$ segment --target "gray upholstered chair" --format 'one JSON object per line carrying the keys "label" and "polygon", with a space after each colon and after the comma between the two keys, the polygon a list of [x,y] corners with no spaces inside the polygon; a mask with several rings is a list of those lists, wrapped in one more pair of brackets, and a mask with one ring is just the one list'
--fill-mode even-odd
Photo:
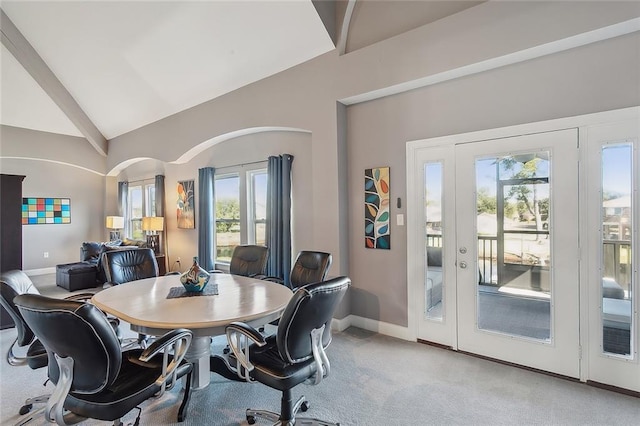
{"label": "gray upholstered chair", "polygon": [[[69,425],[90,418],[106,421],[113,421],[115,426],[121,426],[120,418],[149,398],[160,395],[175,384],[180,377],[186,376],[183,401],[178,413],[178,421],[184,420],[191,390],[190,381],[192,365],[183,359],[192,340],[192,332],[185,329],[173,330],[160,337],[145,350],[139,349],[122,352],[119,340],[103,312],[95,306],[88,303],[50,298],[34,294],[25,294],[15,297],[15,303],[28,326],[47,349],[49,361],[49,378],[55,385],[55,389],[47,404],[44,414],[47,420],[62,425]],[[140,423],[141,408],[134,424]]]}
{"label": "gray upholstered chair", "polygon": [[307,382],[317,385],[330,373],[330,364],[325,351],[331,341],[331,322],[334,312],[350,285],[350,280],[346,277],[338,277],[327,281],[307,285],[296,291],[285,309],[279,323],[276,335],[265,337],[252,327],[243,323],[233,323],[226,327],[227,338],[237,361],[237,372],[240,378],[249,381],[257,381],[282,392],[280,413],[248,409],[245,416],[250,425],[255,423],[256,417],[262,417],[282,425],[303,424],[333,425],[316,419],[296,419],[297,410],[307,411],[309,404],[302,395],[296,402],[292,396],[292,389],[300,383]]}

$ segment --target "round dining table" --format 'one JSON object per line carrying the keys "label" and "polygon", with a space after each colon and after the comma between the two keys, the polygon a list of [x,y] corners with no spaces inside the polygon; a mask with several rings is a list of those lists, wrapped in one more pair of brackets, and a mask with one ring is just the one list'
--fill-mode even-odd
{"label": "round dining table", "polygon": [[236,321],[244,322],[256,328],[279,318],[284,310],[292,295],[292,290],[278,283],[252,278],[222,273],[212,273],[204,293],[197,295],[185,292],[181,284],[179,275],[170,275],[133,281],[105,289],[95,294],[91,300],[100,309],[129,323],[132,330],[141,334],[160,336],[173,329],[184,328],[191,330],[194,336],[185,358],[193,364],[192,389],[201,389],[208,386],[212,367],[211,356],[211,337],[224,334],[226,325]]}

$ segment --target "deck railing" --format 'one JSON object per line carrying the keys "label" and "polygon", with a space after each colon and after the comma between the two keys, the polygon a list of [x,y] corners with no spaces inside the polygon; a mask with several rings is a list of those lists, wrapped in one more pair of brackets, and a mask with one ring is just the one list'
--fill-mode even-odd
{"label": "deck railing", "polygon": [[[614,278],[625,290],[629,290],[632,272],[631,265],[631,245],[629,241],[611,240],[603,240],[603,258],[604,272],[603,276]],[[478,265],[480,273],[480,284],[497,284],[497,236],[478,236]],[[426,242],[428,247],[442,247],[442,235],[438,234],[427,234],[427,238]]]}

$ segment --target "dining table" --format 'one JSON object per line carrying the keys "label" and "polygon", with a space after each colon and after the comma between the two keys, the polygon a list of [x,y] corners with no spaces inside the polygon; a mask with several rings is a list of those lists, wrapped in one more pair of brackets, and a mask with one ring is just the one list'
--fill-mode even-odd
{"label": "dining table", "polygon": [[223,273],[212,273],[206,286],[201,293],[186,292],[180,281],[180,275],[169,275],[132,281],[105,289],[95,294],[91,299],[92,303],[105,312],[129,323],[132,330],[138,333],[153,336],[160,336],[171,330],[181,328],[188,329],[194,334],[185,358],[193,364],[192,389],[203,389],[209,385],[211,371],[217,372],[228,378],[232,378],[223,358],[211,354],[212,337],[225,334],[225,327],[234,321],[243,322],[257,328],[278,319],[287,305],[293,293],[289,288],[281,284],[259,279]]}

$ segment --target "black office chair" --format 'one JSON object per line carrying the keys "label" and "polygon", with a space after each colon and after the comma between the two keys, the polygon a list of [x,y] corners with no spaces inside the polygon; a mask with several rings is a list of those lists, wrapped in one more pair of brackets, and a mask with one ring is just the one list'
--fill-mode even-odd
{"label": "black office chair", "polygon": [[[332,262],[332,258],[331,254],[325,252],[309,251],[300,251],[292,268],[290,275],[289,282],[290,288],[294,291],[303,286],[312,283],[323,281],[326,279],[327,274]],[[277,282],[281,284],[286,285],[283,279],[276,277],[264,277],[263,279],[268,281]],[[270,323],[272,325],[278,325],[278,319]],[[260,333],[266,331],[264,326],[259,329]]]}
{"label": "black office chair", "polygon": [[[268,257],[268,248],[260,245],[239,245],[234,248],[229,267],[229,274],[251,277],[257,277],[262,278],[266,274],[266,270]],[[211,270],[210,273],[221,273],[224,271],[218,270]]]}
{"label": "black office chair", "polygon": [[[33,294],[18,295],[14,300],[25,321],[48,351],[49,361],[49,378],[55,385],[55,389],[47,404],[45,418],[60,425],[68,425],[90,418],[107,421],[113,421],[115,426],[121,426],[120,418],[149,398],[160,395],[175,384],[178,379],[186,375],[183,400],[179,410],[178,421],[184,420],[190,395],[191,364],[183,360],[192,338],[192,331],[181,329],[172,331],[159,338],[145,350],[139,349],[122,352],[118,338],[103,312],[95,306],[88,303],[55,299]],[[139,424],[141,409],[134,424]]]}
{"label": "black office chair", "polygon": [[153,250],[149,248],[138,248],[140,249],[122,250],[115,250],[105,252],[102,258],[102,263],[106,278],[105,287],[108,287],[146,278],[150,278],[159,276],[159,268]]}
{"label": "black office chair", "polygon": [[[290,288],[294,291],[303,286],[308,284],[322,281],[326,279],[327,274],[332,262],[332,257],[330,253],[314,251],[300,251],[295,261],[290,274],[289,283]],[[263,279],[287,285],[282,278],[275,277],[265,277]]]}
{"label": "black office chair", "polygon": [[[229,267],[229,274],[238,275],[249,277],[262,278],[266,275],[266,271],[268,256],[268,248],[260,245],[239,245],[234,248]],[[231,348],[227,345],[223,350],[223,354],[228,354]],[[211,273],[221,273],[224,271],[218,270],[212,270]]]}
{"label": "black office chair", "polygon": [[257,245],[241,245],[235,247],[231,258],[229,270],[231,274],[252,277],[266,274],[266,270],[268,255],[268,247]]}
{"label": "black office chair", "polygon": [[[108,251],[103,254],[102,261],[103,269],[107,280],[104,284],[105,288],[147,278],[151,278],[159,276],[159,269],[154,251],[149,248],[141,248],[137,249]],[[149,341],[149,337],[143,334],[138,334],[138,339],[134,342],[132,341],[126,342],[125,348],[130,348],[134,345],[138,345],[145,348]]]}
{"label": "black office chair", "polygon": [[[14,301],[17,296],[23,294],[40,294],[29,277],[22,270],[12,270],[0,273],[0,303],[10,315],[16,327],[17,336],[7,352],[7,362],[13,366],[27,365],[32,369],[37,369],[47,366],[48,360],[46,350],[42,344],[35,336],[33,332],[26,323]],[[33,408],[33,404],[47,402],[50,395],[46,394],[27,399],[19,411],[19,415],[26,415]],[[76,300],[83,301],[91,298],[94,293],[82,293],[69,296],[65,300]],[[113,329],[118,333],[119,320],[110,317],[109,322]],[[31,420],[38,412],[34,412],[29,416],[21,419],[18,423],[23,424]],[[17,355],[15,350],[28,346],[25,355]],[[24,353],[24,348],[19,351]]]}
{"label": "black office chair", "polygon": [[[20,270],[14,270],[3,272],[0,277],[0,303],[9,314],[15,324],[17,336],[7,352],[7,362],[13,366],[18,366],[27,365],[32,369],[38,369],[46,366],[48,361],[46,350],[40,341],[36,339],[32,331],[25,322],[14,302],[15,297],[21,294],[39,294],[39,292],[25,273]],[[27,414],[31,409],[35,403],[46,403],[49,397],[48,394],[27,399],[19,411],[20,415]],[[26,355],[16,355],[15,349],[27,347]],[[23,423],[29,420],[31,419],[23,419]],[[24,353],[24,348],[19,351]]]}
{"label": "black office chair", "polygon": [[325,351],[331,340],[331,320],[334,312],[350,284],[349,277],[338,277],[327,281],[307,285],[297,290],[288,304],[280,320],[276,335],[265,338],[254,328],[243,323],[233,323],[226,327],[227,339],[238,362],[237,371],[240,378],[249,381],[257,381],[282,392],[280,414],[268,411],[247,409],[246,414],[248,424],[254,424],[257,416],[284,425],[305,424],[305,421],[314,421],[323,425],[333,424],[315,419],[296,419],[297,410],[307,411],[309,404],[302,395],[295,403],[292,397],[292,388],[306,380],[318,385],[329,373],[331,367]]}

